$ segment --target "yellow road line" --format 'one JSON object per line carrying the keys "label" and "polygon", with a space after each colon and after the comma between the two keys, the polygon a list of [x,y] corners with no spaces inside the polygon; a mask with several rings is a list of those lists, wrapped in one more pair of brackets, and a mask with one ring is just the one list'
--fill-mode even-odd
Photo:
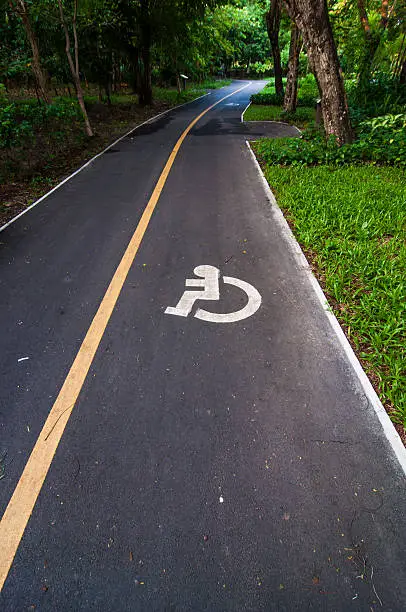
{"label": "yellow road line", "polygon": [[225,96],[199,114],[184,131],[176,143],[168,159],[135,231],[117,268],[67,376],[33,449],[0,523],[0,590],[2,589],[12,564],[15,555],[58,446],[85,380],[116,303],[149,223],[177,154],[186,136],[197,122],[207,113],[221,102],[249,86],[249,83]]}

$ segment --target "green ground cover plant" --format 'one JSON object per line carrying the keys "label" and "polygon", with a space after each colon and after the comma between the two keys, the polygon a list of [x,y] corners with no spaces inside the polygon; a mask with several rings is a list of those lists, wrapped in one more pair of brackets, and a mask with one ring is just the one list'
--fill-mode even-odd
{"label": "green ground cover plant", "polygon": [[336,315],[343,325],[367,372],[377,388],[394,422],[406,428],[405,365],[406,317],[406,290],[405,281],[406,259],[406,178],[403,168],[371,165],[318,165],[310,167],[303,164],[281,167],[263,157],[264,141],[254,144],[255,151],[262,164],[268,181],[295,232],[297,238],[315,267]]}
{"label": "green ground cover plant", "polygon": [[386,115],[360,122],[356,128],[357,136],[353,144],[337,147],[334,139],[326,140],[321,130],[313,127],[304,131],[302,139],[284,139],[272,141],[265,139],[258,143],[258,151],[262,158],[267,164],[278,165],[305,165],[328,164],[338,165],[368,163],[384,163],[406,168],[406,113],[398,115]]}

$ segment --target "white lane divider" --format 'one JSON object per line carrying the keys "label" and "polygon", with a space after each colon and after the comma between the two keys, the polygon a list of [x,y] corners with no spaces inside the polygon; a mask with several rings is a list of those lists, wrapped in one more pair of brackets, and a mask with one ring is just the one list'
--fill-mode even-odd
{"label": "white lane divider", "polygon": [[[167,307],[165,313],[183,317],[187,317],[192,310],[195,301],[199,300],[218,301],[220,298],[220,289],[219,285],[220,275],[219,269],[213,266],[207,265],[199,265],[194,270],[194,274],[199,278],[186,279],[185,286],[196,288],[199,290],[185,291],[175,307]],[[197,310],[194,316],[199,319],[204,321],[218,323],[228,323],[240,321],[252,315],[257,311],[261,304],[262,299],[260,294],[253,286],[246,282],[233,277],[223,276],[223,282],[237,287],[246,293],[248,300],[247,304],[240,310],[229,313],[215,313],[199,308]]]}

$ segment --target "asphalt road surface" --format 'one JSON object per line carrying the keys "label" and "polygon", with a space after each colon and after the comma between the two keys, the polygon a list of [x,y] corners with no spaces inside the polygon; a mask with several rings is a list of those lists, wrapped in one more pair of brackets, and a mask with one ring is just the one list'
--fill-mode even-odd
{"label": "asphalt road surface", "polygon": [[[18,484],[23,488],[17,505],[2,522],[7,537],[0,552],[4,568],[15,523],[24,522],[24,503],[33,491],[21,475],[75,358],[97,310],[175,144],[194,118],[225,96],[240,89],[200,118],[182,143],[111,316],[71,414],[4,584],[0,604],[3,611],[273,611],[406,611],[406,524],[405,477],[369,400],[292,248],[280,229],[245,141],[263,135],[295,135],[290,126],[240,123],[241,113],[261,84],[237,83],[164,115],[129,135],[0,234],[1,406],[0,420],[1,454],[0,506],[3,514]],[[205,291],[206,300],[178,302],[185,291]],[[247,306],[237,321],[225,323],[223,315],[237,312]],[[56,421],[46,435],[44,445],[59,435]],[[44,469],[35,455],[30,464],[34,474]],[[164,311],[176,306],[188,317]],[[202,310],[210,313],[207,320],[198,317]]]}

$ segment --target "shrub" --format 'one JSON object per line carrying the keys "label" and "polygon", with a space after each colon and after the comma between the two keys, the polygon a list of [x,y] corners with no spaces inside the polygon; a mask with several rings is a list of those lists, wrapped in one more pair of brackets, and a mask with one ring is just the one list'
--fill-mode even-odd
{"label": "shrub", "polygon": [[399,115],[389,115],[366,121],[359,124],[357,137],[354,143],[338,147],[334,138],[326,139],[319,129],[310,129],[303,131],[303,139],[260,140],[258,144],[258,152],[265,161],[272,165],[317,165],[321,164],[340,165],[368,162],[378,164],[388,164],[402,167],[406,167],[406,114]]}
{"label": "shrub", "polygon": [[78,104],[71,100],[62,98],[49,105],[39,104],[36,100],[8,103],[4,100],[0,101],[0,148],[10,149],[12,147],[17,147],[23,145],[27,141],[33,138],[36,130],[51,122],[56,125],[67,124],[74,120],[80,120],[80,110]]}
{"label": "shrub", "polygon": [[298,88],[298,98],[306,97],[314,99],[312,100],[319,98],[319,92],[316,80],[313,74],[309,73],[304,78],[299,79]]}
{"label": "shrub", "polygon": [[0,104],[3,102],[7,101],[7,91],[5,85],[2,83],[0,83]]}
{"label": "shrub", "polygon": [[359,84],[356,79],[350,79],[345,82],[349,105],[353,110],[355,109],[363,118],[370,117],[389,114],[403,113],[406,102],[406,85],[402,84],[390,75],[382,73],[377,73],[370,81]]}
{"label": "shrub", "polygon": [[275,93],[259,92],[259,93],[251,95],[250,100],[253,104],[272,105],[279,106],[283,104],[283,97]]}

